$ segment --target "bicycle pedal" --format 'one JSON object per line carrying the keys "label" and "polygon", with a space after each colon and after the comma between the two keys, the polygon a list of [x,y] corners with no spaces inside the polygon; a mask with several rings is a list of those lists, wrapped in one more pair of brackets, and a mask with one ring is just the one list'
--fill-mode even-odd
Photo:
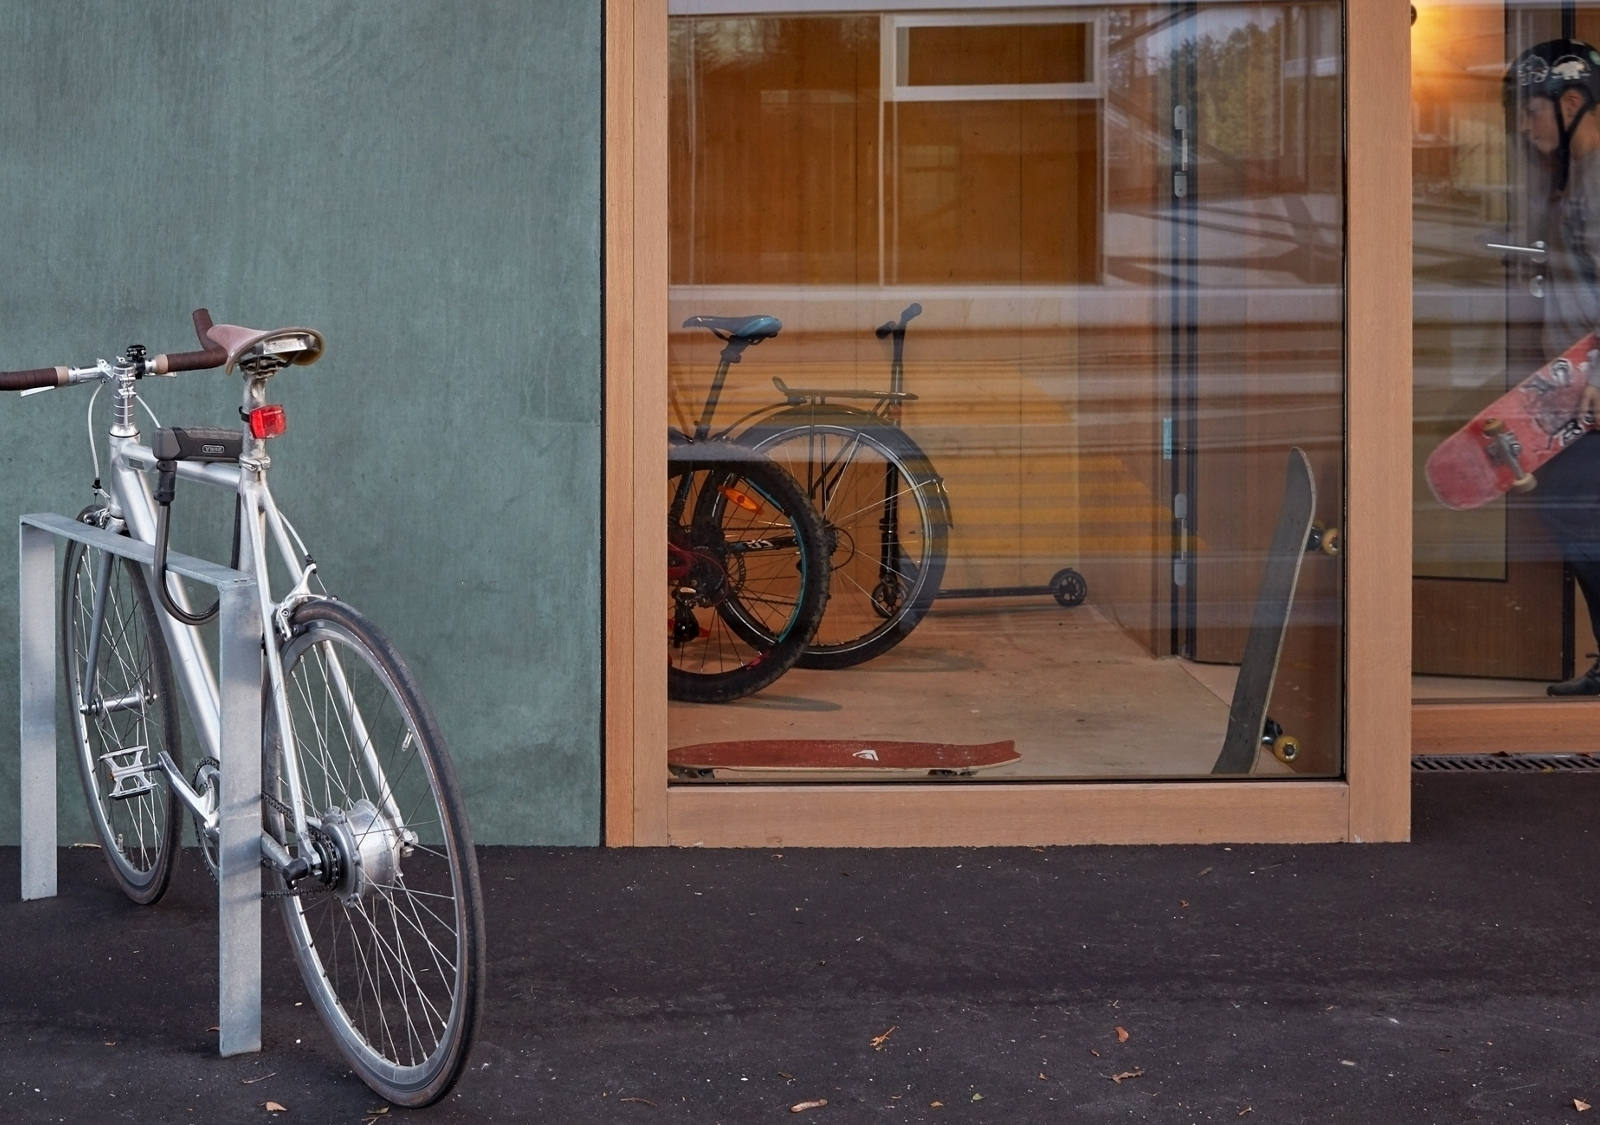
{"label": "bicycle pedal", "polygon": [[156,763],[145,761],[148,746],[140,745],[112,751],[100,756],[100,760],[105,763],[111,774],[113,787],[107,798],[114,800],[124,800],[150,793],[155,787],[148,776],[159,768]]}

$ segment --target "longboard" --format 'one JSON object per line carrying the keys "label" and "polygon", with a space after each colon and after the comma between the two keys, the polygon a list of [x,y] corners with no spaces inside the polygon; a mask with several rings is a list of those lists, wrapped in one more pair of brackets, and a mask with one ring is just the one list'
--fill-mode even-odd
{"label": "longboard", "polygon": [[1318,546],[1332,554],[1338,541],[1319,529],[1313,534],[1316,491],[1309,461],[1304,451],[1295,446],[1289,452],[1283,500],[1254,610],[1230,707],[1223,747],[1212,769],[1213,774],[1249,774],[1264,746],[1282,760],[1291,761],[1299,746],[1271,721],[1267,712],[1305,551]]}
{"label": "longboard", "polygon": [[678,777],[708,778],[720,770],[745,771],[817,771],[873,774],[892,773],[915,773],[936,776],[962,776],[1021,760],[1011,740],[969,745],[859,739],[851,740],[761,740],[706,743],[668,750],[669,769]]}
{"label": "longboard", "polygon": [[1594,420],[1578,416],[1590,370],[1600,356],[1600,342],[1590,333],[1505,393],[1435,448],[1425,463],[1424,474],[1437,501],[1452,509],[1474,509],[1512,490],[1527,491],[1535,486],[1537,470],[1591,429]]}

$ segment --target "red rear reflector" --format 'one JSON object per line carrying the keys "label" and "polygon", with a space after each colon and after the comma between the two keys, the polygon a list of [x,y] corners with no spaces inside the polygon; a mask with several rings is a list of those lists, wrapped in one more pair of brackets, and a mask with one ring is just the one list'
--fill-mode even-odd
{"label": "red rear reflector", "polygon": [[760,506],[756,500],[747,493],[731,486],[721,486],[720,491],[733,504],[749,512],[754,513],[759,511]]}
{"label": "red rear reflector", "polygon": [[251,410],[248,417],[251,433],[258,439],[273,438],[286,432],[286,416],[283,407],[279,405],[264,405]]}

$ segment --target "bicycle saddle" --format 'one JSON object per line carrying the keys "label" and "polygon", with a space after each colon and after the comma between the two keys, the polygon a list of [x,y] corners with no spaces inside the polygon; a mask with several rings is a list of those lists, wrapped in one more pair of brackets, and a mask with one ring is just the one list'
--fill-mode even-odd
{"label": "bicycle saddle", "polygon": [[265,331],[229,324],[218,324],[211,327],[207,334],[212,343],[224,349],[227,354],[224,370],[231,372],[236,364],[249,372],[264,364],[273,370],[293,364],[305,365],[316,361],[323,352],[323,339],[320,333],[307,328],[289,328]]}
{"label": "bicycle saddle", "polygon": [[683,328],[703,327],[708,329],[721,339],[746,344],[753,344],[777,335],[782,327],[780,319],[767,315],[740,317],[693,316],[684,321]]}

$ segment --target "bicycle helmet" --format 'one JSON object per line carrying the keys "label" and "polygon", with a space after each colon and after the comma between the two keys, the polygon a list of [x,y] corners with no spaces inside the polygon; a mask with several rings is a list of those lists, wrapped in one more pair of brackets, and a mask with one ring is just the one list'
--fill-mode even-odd
{"label": "bicycle helmet", "polygon": [[1512,63],[1504,76],[1503,94],[1507,111],[1514,114],[1527,99],[1538,97],[1557,103],[1568,90],[1576,89],[1584,95],[1583,105],[1570,121],[1564,121],[1558,107],[1556,117],[1559,138],[1556,191],[1565,187],[1569,166],[1571,135],[1583,117],[1600,99],[1600,52],[1586,42],[1565,38],[1546,41],[1524,50]]}

